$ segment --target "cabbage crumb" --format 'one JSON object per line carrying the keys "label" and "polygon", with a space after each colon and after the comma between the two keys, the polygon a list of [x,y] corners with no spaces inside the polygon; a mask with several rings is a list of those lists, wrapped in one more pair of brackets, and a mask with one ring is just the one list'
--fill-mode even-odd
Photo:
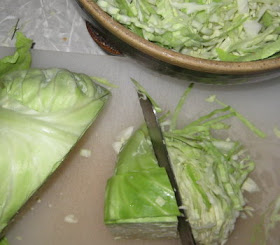
{"label": "cabbage crumb", "polygon": [[91,150],[87,149],[81,149],[80,152],[80,156],[87,158],[89,158],[91,155]]}
{"label": "cabbage crumb", "polygon": [[67,224],[68,223],[74,224],[78,223],[78,219],[74,214],[70,214],[66,216],[65,215],[64,220]]}

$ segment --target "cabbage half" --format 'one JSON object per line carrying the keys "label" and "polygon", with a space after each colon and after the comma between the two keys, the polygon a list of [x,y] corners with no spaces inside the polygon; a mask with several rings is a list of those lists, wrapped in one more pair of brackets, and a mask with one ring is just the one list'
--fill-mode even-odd
{"label": "cabbage half", "polygon": [[107,90],[95,84],[91,78],[85,75],[73,73],[63,69],[49,69],[45,70],[34,69],[10,73],[0,80],[0,173],[0,233],[18,210],[55,170],[64,159],[66,155],[94,120],[108,99],[109,93]]}
{"label": "cabbage half", "polygon": [[[190,87],[181,98],[169,124],[165,116],[161,120],[165,139],[174,172],[183,201],[183,206],[179,208],[184,210],[192,228],[195,240],[200,244],[224,244],[234,227],[235,222],[240,213],[247,210],[246,201],[243,195],[245,190],[251,190],[256,184],[247,176],[253,171],[255,164],[246,153],[240,142],[229,139],[223,139],[214,135],[212,131],[229,129],[230,125],[225,123],[226,119],[236,116],[258,135],[264,138],[264,134],[230,106],[225,105],[194,121],[179,130],[176,123],[180,110],[191,88]],[[105,222],[115,236],[120,238],[135,237],[135,230],[130,237],[132,227],[138,232],[138,236],[149,238],[162,237],[168,237],[175,234],[166,233],[168,229],[164,229],[164,224],[170,225],[170,215],[174,219],[177,211],[174,207],[176,203],[171,186],[162,184],[161,179],[154,173],[161,169],[157,163],[145,125],[136,131],[121,148],[116,165],[114,176],[109,179],[106,187],[105,210]],[[151,231],[148,235],[144,232],[148,226]],[[215,100],[221,104],[215,97],[211,97],[211,101]],[[178,225],[173,222],[171,230]],[[157,229],[152,228],[158,223]],[[160,232],[158,227],[163,228]],[[162,189],[160,192],[159,185]]]}
{"label": "cabbage half", "polygon": [[[28,69],[31,63],[29,58],[30,40],[18,33],[16,54],[0,59],[1,68],[0,81],[0,177],[0,238],[3,237],[1,233],[11,219],[31,196],[57,168],[65,158],[67,154],[96,118],[110,96],[110,91],[96,84],[94,79],[84,74],[77,74],[64,69]],[[7,240],[1,240],[4,245]]]}
{"label": "cabbage half", "polygon": [[280,0],[274,0],[259,1],[253,0],[196,0],[196,1],[184,0],[97,0],[97,4],[117,21],[124,25],[137,34],[148,40],[181,53],[202,58],[229,61],[247,61],[263,59],[274,55],[280,51]]}

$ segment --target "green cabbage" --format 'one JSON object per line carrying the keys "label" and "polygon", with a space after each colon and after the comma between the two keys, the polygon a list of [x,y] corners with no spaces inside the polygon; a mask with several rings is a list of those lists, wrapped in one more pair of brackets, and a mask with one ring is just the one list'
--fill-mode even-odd
{"label": "green cabbage", "polygon": [[[271,201],[269,205],[265,209],[265,211],[261,214],[260,218],[260,222],[258,224],[254,225],[254,229],[253,234],[251,238],[251,244],[259,244],[263,245],[278,244],[279,242],[279,238],[278,240],[273,242],[274,239],[279,237],[278,232],[279,234],[280,220],[280,196],[278,196],[273,200]],[[276,236],[273,235],[275,234]]]}
{"label": "green cabbage", "polygon": [[8,240],[5,238],[4,238],[0,240],[0,245],[9,245]]}
{"label": "green cabbage", "polygon": [[177,233],[177,217],[180,213],[176,203],[174,193],[168,179],[165,169],[161,168],[157,165],[157,161],[152,151],[146,128],[142,127],[131,136],[119,154],[114,176],[108,180],[106,188],[105,200],[104,217],[105,222],[114,236],[118,238],[152,239],[157,238],[166,238],[176,237]]}
{"label": "green cabbage", "polygon": [[[31,69],[29,59],[24,60],[28,62],[24,67],[30,69],[25,69],[16,62],[24,63],[23,58],[19,58],[13,63],[17,69],[9,65],[9,69],[2,69],[4,75],[0,77],[0,188],[0,237],[3,237],[1,233],[13,217],[23,205],[57,168],[72,148],[96,118],[110,96],[110,91],[96,84],[94,79],[84,74],[80,74],[57,68],[49,69]],[[29,48],[22,48],[29,56]],[[6,56],[1,62],[9,60]],[[25,55],[18,50],[21,57]],[[17,36],[24,39],[19,33]]]}
{"label": "green cabbage", "polygon": [[278,223],[279,225],[280,219],[280,196],[278,196],[270,205],[270,206],[266,212],[265,215],[269,216],[268,217],[268,219],[265,225],[265,233],[267,238],[268,238],[271,231],[275,228]]}
{"label": "green cabbage", "polygon": [[64,160],[65,156],[97,116],[104,105],[108,98],[109,92],[105,89],[93,83],[92,79],[86,75],[73,73],[63,69],[51,69],[45,70],[32,69],[10,73],[0,80],[0,149],[1,153],[0,166],[0,231],[4,228],[12,217],[34,192],[59,165]]}
{"label": "green cabbage", "polygon": [[32,59],[30,51],[33,41],[24,36],[24,34],[20,32],[16,32],[16,50],[14,54],[9,56],[3,57],[5,58],[0,59],[0,78],[6,74],[10,72],[15,71],[29,69],[31,65]]}
{"label": "green cabbage", "polygon": [[[184,210],[192,228],[195,240],[200,244],[224,244],[233,229],[237,218],[241,212],[251,211],[246,205],[243,191],[251,191],[257,189],[253,180],[248,177],[255,167],[255,163],[250,158],[240,142],[228,138],[224,139],[214,135],[214,131],[227,129],[231,126],[225,120],[236,116],[258,136],[264,137],[266,135],[230,106],[223,104],[212,95],[210,101],[217,101],[221,107],[179,129],[176,126],[179,113],[191,88],[192,84],[186,91],[179,102],[171,119],[165,116],[160,119],[171,162],[183,201],[183,206],[179,208]],[[174,208],[168,210],[167,207],[173,207],[176,203],[171,186],[162,185],[159,177],[154,173],[160,169],[154,154],[145,124],[137,130],[121,147],[116,164],[114,176],[109,179],[106,187],[105,208],[105,222],[112,231],[114,236],[126,238],[123,224],[129,224],[136,227],[138,234],[142,233],[144,227],[149,226],[150,222],[157,223],[163,226],[165,217],[167,225],[169,216],[175,218],[176,213]],[[143,181],[143,176],[139,179],[134,177],[143,174],[148,178],[149,182]],[[164,186],[164,193],[157,190],[159,185]],[[146,190],[146,182],[149,186],[149,191]],[[154,229],[155,234],[158,234],[158,230]]]}
{"label": "green cabbage", "polygon": [[140,36],[148,40],[181,53],[202,58],[227,61],[247,61],[263,59],[277,54],[280,50],[280,4],[279,0],[268,0],[264,1],[248,0],[175,0],[171,1],[167,0],[97,0],[97,4],[105,11],[118,21]]}

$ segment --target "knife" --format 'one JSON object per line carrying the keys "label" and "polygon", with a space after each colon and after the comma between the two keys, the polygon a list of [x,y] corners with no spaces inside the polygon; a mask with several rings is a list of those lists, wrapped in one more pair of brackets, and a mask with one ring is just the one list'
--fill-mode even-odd
{"label": "knife", "polygon": [[[165,168],[170,182],[173,189],[178,207],[182,206],[182,199],[178,189],[178,185],[172,168],[170,162],[167,149],[161,128],[159,124],[158,118],[156,114],[156,111],[152,103],[148,97],[144,95],[137,89],[137,92],[140,104],[148,130],[151,140],[155,155],[157,159],[159,166]],[[182,210],[180,210],[181,214],[178,218],[178,231],[179,235],[182,245],[196,245],[195,241],[193,237],[190,225],[185,216]]]}

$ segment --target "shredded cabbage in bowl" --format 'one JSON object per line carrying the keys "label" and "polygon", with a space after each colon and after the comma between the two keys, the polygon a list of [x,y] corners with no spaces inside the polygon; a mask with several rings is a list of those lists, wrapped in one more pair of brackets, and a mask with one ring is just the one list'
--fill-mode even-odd
{"label": "shredded cabbage in bowl", "polygon": [[106,12],[119,22],[141,37],[165,47],[181,53],[197,57],[216,60],[229,61],[250,61],[263,59],[271,57],[279,56],[280,46],[280,0],[183,0],[97,0],[97,4]]}

